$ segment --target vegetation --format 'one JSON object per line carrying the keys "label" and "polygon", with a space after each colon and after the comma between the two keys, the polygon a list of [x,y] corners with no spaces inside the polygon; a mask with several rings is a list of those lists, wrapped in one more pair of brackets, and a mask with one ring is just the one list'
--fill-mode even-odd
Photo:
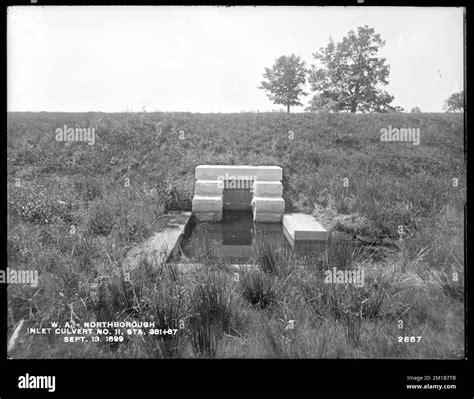
{"label": "vegetation", "polygon": [[445,103],[444,108],[447,112],[463,112],[464,108],[464,91],[454,93],[447,99]]}
{"label": "vegetation", "polygon": [[268,97],[276,104],[282,104],[287,106],[287,112],[290,113],[290,106],[298,105],[302,105],[298,99],[302,95],[307,95],[303,90],[306,79],[306,75],[305,62],[293,54],[290,56],[282,56],[277,59],[273,67],[265,69],[264,77],[266,80],[261,82],[260,88],[269,92]]}
{"label": "vegetation", "polygon": [[316,94],[310,105],[310,110],[315,111],[321,110],[334,111],[348,111],[353,113],[357,111],[368,112],[386,112],[391,108],[389,104],[393,101],[393,97],[379,87],[388,84],[388,79],[390,68],[386,63],[386,59],[378,57],[378,52],[385,44],[380,35],[375,33],[374,29],[365,26],[358,28],[357,35],[352,29],[340,43],[335,43],[331,37],[328,46],[313,54],[314,59],[319,62],[319,65],[313,65],[309,80],[312,89]]}
{"label": "vegetation", "polygon": [[[39,270],[39,287],[15,284],[8,285],[8,337],[22,319],[28,327],[49,326],[51,322],[132,321],[156,321],[156,328],[176,329],[176,335],[126,335],[123,342],[64,343],[62,335],[37,335],[22,333],[9,356],[16,358],[41,358],[47,353],[51,358],[198,357],[461,358],[464,354],[464,219],[466,177],[463,146],[463,115],[452,113],[320,114],[253,113],[241,114],[143,113],[8,113],[8,226],[7,247],[9,268]],[[159,267],[144,262],[128,276],[120,273],[122,262],[129,249],[164,227],[161,216],[171,210],[191,210],[195,167],[200,164],[225,164],[278,165],[282,167],[286,210],[314,214],[329,230],[375,243],[357,248],[334,240],[316,250],[303,264],[294,265],[288,255],[259,245],[253,267],[236,273],[210,257],[205,268],[183,273],[166,264]],[[353,270],[362,264],[366,271],[364,287],[324,283],[325,271],[335,268]],[[95,127],[95,144],[55,141],[55,129],[64,126]],[[391,127],[420,127],[421,143],[380,141],[380,129]],[[397,337],[422,336],[418,343],[400,343]]]}

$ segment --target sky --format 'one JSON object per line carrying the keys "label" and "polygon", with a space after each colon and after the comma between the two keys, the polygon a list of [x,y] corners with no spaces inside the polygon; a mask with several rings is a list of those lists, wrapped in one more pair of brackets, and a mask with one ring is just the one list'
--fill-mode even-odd
{"label": "sky", "polygon": [[[330,36],[338,43],[351,30],[364,25],[374,28],[386,43],[379,53],[390,66],[389,84],[383,88],[395,97],[393,104],[409,110],[416,105],[424,112],[442,112],[443,100],[464,88],[464,10],[459,8],[395,7],[305,7],[301,6],[267,7],[171,7],[39,6],[9,6],[7,17],[7,111],[117,112],[132,111],[179,111],[200,113],[285,110],[285,106],[273,104],[259,87],[266,67],[272,66],[280,55],[298,55],[310,66],[315,63],[312,54],[328,44]],[[312,94],[300,98],[304,106],[292,108],[292,112],[302,112],[311,98]]]}

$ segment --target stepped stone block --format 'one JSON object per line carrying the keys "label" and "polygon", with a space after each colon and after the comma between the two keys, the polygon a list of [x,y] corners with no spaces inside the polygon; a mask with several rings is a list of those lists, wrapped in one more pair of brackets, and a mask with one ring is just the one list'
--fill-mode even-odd
{"label": "stepped stone block", "polygon": [[224,210],[239,211],[250,209],[252,210],[255,222],[270,223],[278,223],[282,221],[285,205],[285,201],[281,198],[283,191],[282,180],[282,168],[277,166],[244,166],[222,165],[201,165],[196,167],[195,174],[196,181],[195,186],[195,195],[192,202],[192,209],[198,221],[216,222],[221,221]]}
{"label": "stepped stone block", "polygon": [[204,213],[211,212],[218,212],[222,213],[222,206],[223,204],[222,195],[216,196],[201,196],[195,195],[192,202],[192,206],[193,212],[197,213],[204,212]]}
{"label": "stepped stone block", "polygon": [[192,206],[195,216],[198,221],[217,222],[222,220],[222,208],[223,204],[222,195],[216,196],[199,196],[195,195],[192,202]]}
{"label": "stepped stone block", "polygon": [[254,195],[258,197],[281,197],[283,192],[283,187],[281,181],[255,181],[253,187]]}
{"label": "stepped stone block", "polygon": [[286,231],[293,242],[304,241],[326,241],[329,236],[328,232],[313,216],[299,213],[292,213],[283,215],[283,225]]}
{"label": "stepped stone block", "polygon": [[218,196],[222,194],[223,188],[222,182],[215,180],[197,180],[195,184],[195,196]]}
{"label": "stepped stone block", "polygon": [[282,177],[282,168],[277,166],[244,166],[222,165],[201,165],[196,167],[195,172],[195,178],[198,180],[207,180],[232,179],[244,180],[245,179],[253,179],[265,181],[281,181]]}
{"label": "stepped stone block", "polygon": [[252,207],[254,214],[257,213],[270,213],[283,214],[285,210],[285,202],[282,198],[264,197],[260,197],[254,196],[252,203]]}

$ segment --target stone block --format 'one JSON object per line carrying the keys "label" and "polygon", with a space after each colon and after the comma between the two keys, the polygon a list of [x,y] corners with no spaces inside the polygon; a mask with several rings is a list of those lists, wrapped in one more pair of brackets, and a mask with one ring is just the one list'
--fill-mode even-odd
{"label": "stone block", "polygon": [[253,187],[253,191],[255,196],[260,197],[281,197],[283,192],[283,187],[281,181],[255,181]]}
{"label": "stone block", "polygon": [[254,215],[254,220],[255,222],[268,223],[278,223],[282,221],[283,214],[281,213],[273,213],[255,212]]}
{"label": "stone block", "polygon": [[282,181],[282,168],[277,166],[244,166],[222,165],[201,165],[196,167],[195,172],[195,178],[198,180],[209,180],[228,179],[247,180],[245,179],[268,181]]}
{"label": "stone block", "polygon": [[197,180],[195,184],[195,196],[220,196],[223,191],[223,185],[219,181],[215,180]]}
{"label": "stone block", "polygon": [[283,214],[285,210],[285,202],[283,198],[261,197],[254,196],[252,200],[252,208],[254,215],[257,213]]}
{"label": "stone block", "polygon": [[283,215],[283,225],[292,240],[296,242],[299,241],[311,240],[320,241],[325,241],[328,239],[329,233],[313,216],[300,213],[293,213]]}
{"label": "stone block", "polygon": [[218,196],[199,196],[195,195],[192,202],[192,208],[194,213],[199,213],[203,212],[205,213],[209,212],[216,213],[222,213],[222,209],[223,205],[222,195]]}

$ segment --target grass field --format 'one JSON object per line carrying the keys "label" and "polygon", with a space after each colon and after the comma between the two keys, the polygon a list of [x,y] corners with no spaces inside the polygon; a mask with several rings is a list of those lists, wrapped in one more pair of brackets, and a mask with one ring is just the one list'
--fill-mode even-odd
{"label": "grass field", "polygon": [[[464,223],[466,175],[464,153],[463,114],[315,114],[253,113],[229,114],[152,113],[8,113],[8,268],[39,271],[39,287],[12,284],[8,286],[9,338],[21,319],[30,327],[48,326],[52,323],[129,320],[156,321],[160,326],[179,329],[175,336],[126,336],[124,343],[105,342],[65,343],[62,336],[22,334],[8,356],[16,358],[165,357],[242,357],[455,358],[464,357]],[[378,243],[389,242],[393,245],[373,256],[349,249],[344,243],[332,242],[303,267],[295,267],[285,254],[270,250],[269,263],[256,259],[257,269],[233,275],[224,266],[208,259],[206,269],[184,275],[171,267],[142,264],[129,282],[112,272],[118,269],[127,251],[160,229],[160,216],[171,210],[190,210],[194,187],[194,168],[201,164],[222,164],[277,165],[282,167],[286,210],[313,214],[328,228]],[[367,269],[365,287],[323,284],[322,272],[333,267],[352,268],[362,265]],[[380,141],[380,130],[389,126],[421,128],[421,144]],[[64,126],[96,129],[95,144],[55,141],[56,129]],[[404,337],[421,336],[419,342],[403,342]],[[291,319],[295,328],[287,328]]]}

